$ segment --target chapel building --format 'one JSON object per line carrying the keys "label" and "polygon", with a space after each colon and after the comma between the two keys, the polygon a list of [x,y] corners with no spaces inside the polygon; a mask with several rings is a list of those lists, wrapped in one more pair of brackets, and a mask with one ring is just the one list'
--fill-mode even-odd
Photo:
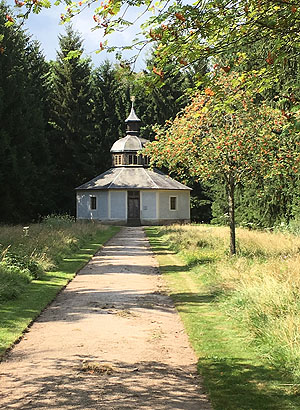
{"label": "chapel building", "polygon": [[140,225],[159,225],[175,223],[190,223],[190,188],[171,178],[155,168],[149,169],[149,158],[141,155],[141,151],[149,141],[139,136],[141,120],[136,116],[133,105],[130,114],[126,121],[127,127],[126,136],[116,141],[111,148],[112,158],[112,168],[82,185],[76,188],[77,208],[77,220],[98,220],[102,223],[133,226]]}

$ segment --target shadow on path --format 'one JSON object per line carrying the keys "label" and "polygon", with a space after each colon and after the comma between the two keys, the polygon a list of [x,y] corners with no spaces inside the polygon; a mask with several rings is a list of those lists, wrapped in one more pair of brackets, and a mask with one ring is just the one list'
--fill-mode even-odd
{"label": "shadow on path", "polygon": [[[95,357],[85,357],[92,362],[98,364],[108,370],[101,372],[93,371],[82,372],[83,356],[75,363],[67,360],[53,361],[52,367],[59,371],[57,375],[35,376],[33,371],[25,381],[11,375],[11,381],[15,386],[22,382],[28,392],[21,397],[16,396],[8,399],[0,395],[0,399],[4,400],[6,409],[10,408],[26,410],[37,409],[90,409],[117,410],[130,409],[172,409],[199,410],[200,397],[199,392],[192,387],[195,383],[195,376],[190,373],[190,368],[172,366],[167,364],[153,361],[139,361],[131,364],[120,362],[107,364],[100,361]],[[60,372],[64,372],[63,379]],[[118,400],[116,405],[116,395]]]}

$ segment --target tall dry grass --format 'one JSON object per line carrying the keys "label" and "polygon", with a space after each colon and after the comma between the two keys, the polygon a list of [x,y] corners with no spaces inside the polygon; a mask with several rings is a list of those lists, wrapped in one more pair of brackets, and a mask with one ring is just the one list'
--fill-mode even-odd
{"label": "tall dry grass", "polygon": [[24,290],[31,280],[36,279],[43,279],[45,272],[54,269],[62,259],[80,248],[85,242],[90,240],[96,236],[97,232],[102,231],[108,228],[92,222],[86,223],[77,223],[71,218],[67,216],[52,216],[45,219],[43,223],[35,224],[25,227],[20,225],[16,226],[0,226],[0,303],[18,297]]}
{"label": "tall dry grass", "polygon": [[189,264],[202,266],[195,271],[206,275],[206,281],[212,288],[217,289],[221,292],[219,303],[226,312],[249,330],[252,335],[253,341],[264,355],[274,364],[292,373],[296,379],[300,378],[300,237],[287,233],[280,232],[276,233],[237,229],[237,235],[238,251],[236,256],[230,257],[228,252],[229,240],[229,228],[203,225],[175,225],[161,228],[163,233],[173,249],[181,254]]}
{"label": "tall dry grass", "polygon": [[86,223],[80,223],[64,218],[56,217],[52,217],[39,224],[32,224],[26,230],[23,225],[9,226],[0,226],[0,255],[7,250],[22,256],[29,256],[43,267],[44,270],[50,270],[55,266],[69,253],[77,249],[88,239],[92,238],[98,231],[107,229],[108,228],[97,223],[90,222]]}

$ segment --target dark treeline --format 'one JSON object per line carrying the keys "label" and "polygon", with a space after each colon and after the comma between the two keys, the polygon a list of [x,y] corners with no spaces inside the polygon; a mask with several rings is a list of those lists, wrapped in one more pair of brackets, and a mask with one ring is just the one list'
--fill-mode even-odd
{"label": "dark treeline", "polygon": [[[143,122],[142,135],[151,139],[152,135],[151,124],[162,123],[174,116],[188,100],[182,97],[189,82],[188,76],[170,81],[156,90],[147,91],[145,87],[145,77],[153,75],[150,69],[137,74],[106,61],[94,69],[89,58],[83,58],[83,43],[80,35],[69,26],[64,34],[59,37],[59,47],[55,61],[46,62],[38,43],[31,40],[29,34],[13,25],[7,26],[6,14],[10,12],[2,2],[0,17],[0,119],[1,123],[0,134],[0,222],[13,223],[34,221],[50,213],[75,213],[75,195],[74,188],[108,169],[111,164],[110,148],[115,140],[125,135],[125,120],[130,111],[130,96],[134,94],[136,98],[136,111]],[[81,56],[66,60],[69,51],[81,50]]]}
{"label": "dark treeline", "polygon": [[[164,78],[163,85],[155,86],[159,79],[152,71],[150,58],[147,69],[139,73],[133,73],[127,68],[114,65],[107,61],[97,67],[93,66],[89,58],[83,58],[83,43],[80,34],[67,25],[65,34],[60,36],[56,60],[48,63],[43,55],[39,43],[32,41],[29,34],[13,25],[8,26],[6,15],[12,12],[1,2],[0,25],[0,197],[0,223],[14,223],[36,221],[50,213],[66,213],[75,214],[75,193],[74,188],[108,169],[111,165],[110,149],[114,141],[125,135],[125,120],[131,108],[130,95],[136,96],[135,109],[143,124],[141,134],[148,139],[153,138],[152,124],[162,124],[173,117],[189,102],[185,91],[194,87],[192,74],[206,69],[206,62],[174,78]],[[279,180],[270,182],[265,180],[237,188],[236,209],[237,223],[248,226],[269,227],[299,217],[299,176],[294,178],[293,183]],[[228,213],[225,188],[219,181],[204,186],[183,175],[181,181],[193,187],[192,210],[192,220],[207,222],[212,219],[215,223],[226,223]],[[281,104],[282,109],[288,109],[289,100],[284,96],[292,79],[299,82],[299,70],[298,63],[289,62],[289,68],[280,76],[276,86],[264,92],[260,97]],[[259,58],[260,50],[257,45],[253,52],[252,65]],[[80,50],[82,55],[70,59],[66,58],[69,52]],[[292,96],[299,100],[300,96]]]}

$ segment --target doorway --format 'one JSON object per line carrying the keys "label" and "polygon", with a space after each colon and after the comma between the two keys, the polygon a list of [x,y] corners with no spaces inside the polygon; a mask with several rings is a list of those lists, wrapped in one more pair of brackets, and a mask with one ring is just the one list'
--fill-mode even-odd
{"label": "doorway", "polygon": [[140,225],[140,191],[128,191],[128,215],[127,220],[128,218],[128,224],[132,226],[136,226]]}

